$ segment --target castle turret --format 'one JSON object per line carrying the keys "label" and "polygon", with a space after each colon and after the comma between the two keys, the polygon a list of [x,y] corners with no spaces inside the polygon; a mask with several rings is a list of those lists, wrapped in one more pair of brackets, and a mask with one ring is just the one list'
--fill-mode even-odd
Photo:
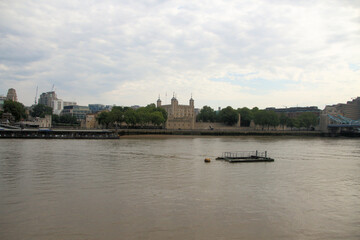
{"label": "castle turret", "polygon": [[173,95],[173,98],[171,100],[171,105],[175,106],[178,105],[178,101],[175,97],[175,95]]}
{"label": "castle turret", "polygon": [[190,106],[194,107],[194,101],[192,97],[191,98],[189,101]]}
{"label": "castle turret", "polygon": [[161,107],[161,102],[160,95],[157,101],[157,107]]}

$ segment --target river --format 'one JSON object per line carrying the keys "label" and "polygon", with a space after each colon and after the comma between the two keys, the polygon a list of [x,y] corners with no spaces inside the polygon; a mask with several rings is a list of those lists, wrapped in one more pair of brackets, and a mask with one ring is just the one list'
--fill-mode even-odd
{"label": "river", "polygon": [[[8,240],[19,239],[77,239],[213,239],[360,239],[360,139],[340,138],[266,137],[186,137],[148,136],[144,137],[127,137],[116,140],[46,140],[0,139],[0,239]],[[225,151],[244,151],[265,149],[276,162],[264,163],[231,163],[214,160]],[[203,163],[206,156],[212,159],[211,163]]]}

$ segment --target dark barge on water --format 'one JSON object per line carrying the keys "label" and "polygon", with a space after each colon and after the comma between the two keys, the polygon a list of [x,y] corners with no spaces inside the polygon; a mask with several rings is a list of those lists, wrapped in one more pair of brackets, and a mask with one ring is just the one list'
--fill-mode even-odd
{"label": "dark barge on water", "polygon": [[274,159],[267,156],[267,151],[262,152],[256,151],[238,151],[236,152],[223,152],[221,157],[217,157],[216,160],[223,160],[227,161],[231,163],[246,162],[274,162]]}
{"label": "dark barge on water", "polygon": [[56,129],[0,129],[0,138],[16,138],[39,139],[118,139],[119,135],[116,132],[108,130],[78,130]]}

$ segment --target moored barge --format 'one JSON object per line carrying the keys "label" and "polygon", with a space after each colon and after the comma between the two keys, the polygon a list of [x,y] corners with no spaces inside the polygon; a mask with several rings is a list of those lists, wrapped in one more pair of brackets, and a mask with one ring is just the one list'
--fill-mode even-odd
{"label": "moored barge", "polygon": [[274,162],[274,159],[267,156],[267,151],[262,152],[256,151],[238,151],[236,152],[223,152],[221,157],[217,157],[216,160],[222,160],[227,161],[231,163],[246,162]]}

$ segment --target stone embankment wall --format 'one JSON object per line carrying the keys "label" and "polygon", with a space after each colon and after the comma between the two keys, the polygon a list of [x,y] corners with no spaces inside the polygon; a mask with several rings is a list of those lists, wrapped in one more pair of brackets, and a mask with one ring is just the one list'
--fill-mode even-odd
{"label": "stone embankment wall", "polygon": [[120,136],[125,135],[152,135],[150,134],[157,135],[186,135],[209,136],[325,136],[321,132],[317,131],[272,131],[250,130],[244,130],[240,129],[236,130],[232,129],[221,129],[207,130],[203,129],[203,130],[199,129],[195,130],[177,130],[155,129],[122,129],[117,131]]}

